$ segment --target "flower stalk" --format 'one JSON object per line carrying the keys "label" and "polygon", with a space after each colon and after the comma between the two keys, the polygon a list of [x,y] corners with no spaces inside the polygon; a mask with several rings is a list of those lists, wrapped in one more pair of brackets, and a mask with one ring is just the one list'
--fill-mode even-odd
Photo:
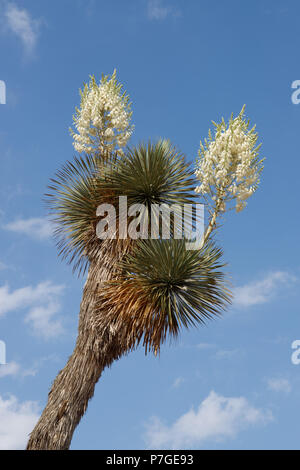
{"label": "flower stalk", "polygon": [[246,200],[257,190],[260,180],[260,174],[263,169],[263,159],[259,159],[259,153],[260,145],[256,145],[258,136],[254,127],[249,130],[249,121],[244,118],[245,105],[237,117],[231,115],[228,125],[223,118],[220,124],[213,123],[215,127],[214,137],[209,129],[208,138],[204,143],[200,142],[200,146],[195,174],[201,184],[194,190],[205,198],[210,214],[210,219],[202,241],[203,245],[216,227],[217,218],[227,210],[235,208],[237,213],[241,211],[247,206]]}

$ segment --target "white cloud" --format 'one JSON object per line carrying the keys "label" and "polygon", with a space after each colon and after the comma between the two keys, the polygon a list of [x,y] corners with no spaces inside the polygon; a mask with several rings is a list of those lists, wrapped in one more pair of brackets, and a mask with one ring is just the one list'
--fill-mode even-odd
{"label": "white cloud", "polygon": [[189,448],[200,445],[207,440],[218,440],[226,438],[232,438],[241,430],[247,427],[266,423],[272,419],[272,415],[270,411],[256,408],[249,403],[245,397],[225,397],[211,391],[207,398],[202,401],[196,411],[192,409],[177,419],[174,423],[169,426],[163,424],[159,418],[152,418],[152,421],[148,424],[145,438],[149,448],[155,449],[160,448],[173,448],[171,449]]}
{"label": "white cloud", "polygon": [[36,334],[40,336],[53,337],[60,334],[63,330],[62,325],[60,319],[53,319],[60,309],[60,304],[57,302],[51,302],[47,305],[43,306],[38,306],[31,309],[25,318],[25,323],[31,323],[31,325]]}
{"label": "white cloud", "polygon": [[27,369],[22,370],[21,375],[21,377],[26,377],[30,376],[32,377],[36,376],[36,375],[38,371],[36,368],[32,367]]}
{"label": "white cloud", "polygon": [[93,16],[95,12],[96,2],[95,0],[77,0],[77,4],[79,7],[84,9],[84,13],[85,13],[87,17],[89,17]]}
{"label": "white cloud", "polygon": [[162,0],[148,0],[147,10],[148,18],[151,20],[164,20],[166,17],[171,16],[179,16],[180,14],[179,10],[175,9],[174,7],[168,6],[163,5]]}
{"label": "white cloud", "polygon": [[172,388],[179,388],[181,384],[185,382],[185,379],[182,377],[177,377],[174,381],[172,385]]}
{"label": "white cloud", "polygon": [[232,350],[218,350],[215,355],[216,359],[230,359],[238,354],[242,354],[241,350],[239,349],[234,349]]}
{"label": "white cloud", "polygon": [[46,281],[38,284],[36,287],[28,286],[17,289],[15,291],[9,292],[9,287],[6,285],[0,287],[0,316],[10,311],[45,302],[49,302],[53,297],[59,295],[65,287],[61,285],[55,285],[50,281]]}
{"label": "white cloud", "polygon": [[273,391],[279,392],[290,393],[291,391],[291,385],[289,381],[287,379],[283,378],[271,378],[267,380],[267,382],[268,388]]}
{"label": "white cloud", "polygon": [[35,376],[36,376],[42,366],[50,361],[53,362],[59,362],[59,357],[55,354],[51,354],[51,355],[40,357],[36,360],[34,362],[32,366],[26,369],[23,369],[21,375],[22,377]]}
{"label": "white cloud", "polygon": [[35,333],[46,338],[53,337],[62,332],[63,328],[60,319],[52,318],[57,314],[60,309],[59,297],[64,289],[64,285],[55,285],[50,281],[39,283],[36,287],[28,286],[11,291],[8,285],[0,286],[0,316],[5,314],[11,311],[18,310],[25,308],[30,308],[25,317],[25,322],[30,323]]}
{"label": "white cloud", "polygon": [[0,395],[0,450],[20,450],[25,448],[28,438],[29,433],[31,432],[39,417],[37,403],[31,401],[19,402],[15,396],[11,396],[7,399],[3,399]]}
{"label": "white cloud", "polygon": [[6,5],[4,13],[5,28],[9,31],[16,35],[21,41],[27,54],[31,54],[34,50],[36,45],[39,31],[40,21],[32,18],[29,12],[25,9],[20,8],[15,4],[9,1]]}
{"label": "white cloud", "polygon": [[234,305],[241,307],[247,307],[268,302],[274,297],[279,289],[283,286],[289,285],[290,283],[295,282],[296,278],[292,276],[288,273],[283,271],[275,271],[268,274],[264,279],[254,282],[245,285],[234,289]]}
{"label": "white cloud", "polygon": [[11,362],[6,364],[0,365],[0,378],[8,376],[14,376],[18,374],[20,370],[20,365],[17,363],[13,361]]}
{"label": "white cloud", "polygon": [[44,218],[30,218],[28,219],[18,219],[14,221],[4,225],[2,228],[6,230],[12,231],[16,233],[24,234],[34,239],[40,240],[47,239],[52,235],[53,231],[53,226],[50,221]]}
{"label": "white cloud", "polygon": [[41,357],[34,361],[33,365],[28,368],[23,368],[18,362],[12,361],[6,364],[0,364],[0,378],[11,376],[20,378],[24,378],[30,376],[36,376],[41,366],[50,361],[53,362],[58,362],[58,355],[52,354],[47,356]]}
{"label": "white cloud", "polygon": [[216,345],[212,343],[200,343],[196,345],[196,348],[201,350],[205,350],[212,349],[216,348]]}
{"label": "white cloud", "polygon": [[3,264],[5,263],[0,262],[0,270],[4,270],[8,268],[7,265]]}

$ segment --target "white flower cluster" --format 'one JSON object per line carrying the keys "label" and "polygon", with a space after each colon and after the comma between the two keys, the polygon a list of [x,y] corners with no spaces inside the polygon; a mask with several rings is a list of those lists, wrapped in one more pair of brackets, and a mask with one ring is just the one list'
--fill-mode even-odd
{"label": "white flower cluster", "polygon": [[81,99],[80,108],[76,108],[76,112],[73,118],[74,126],[77,132],[75,132],[71,127],[70,132],[74,140],[73,144],[76,151],[90,154],[97,152],[110,152],[115,151],[122,154],[122,149],[127,143],[133,131],[133,127],[130,123],[132,114],[128,96],[124,91],[122,94],[122,85],[117,82],[115,69],[110,79],[108,75],[103,77],[98,85],[93,75],[89,84],[85,84],[83,91],[80,89]]}
{"label": "white flower cluster", "polygon": [[256,146],[257,138],[257,134],[254,127],[249,131],[249,121],[244,120],[244,106],[239,115],[235,119],[231,116],[228,127],[223,118],[220,124],[213,123],[216,128],[214,138],[209,130],[209,138],[205,140],[205,146],[200,141],[199,157],[195,174],[202,184],[195,189],[198,193],[209,196],[215,201],[218,211],[226,211],[226,202],[235,199],[236,212],[241,211],[246,205],[246,199],[254,193],[258,187],[260,174],[263,168],[262,164],[263,160],[258,160],[258,153],[260,146]]}

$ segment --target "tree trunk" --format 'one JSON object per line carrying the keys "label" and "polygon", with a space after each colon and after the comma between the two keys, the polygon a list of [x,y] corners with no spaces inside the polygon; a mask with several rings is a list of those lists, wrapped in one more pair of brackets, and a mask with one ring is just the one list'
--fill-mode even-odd
{"label": "tree trunk", "polygon": [[98,261],[91,264],[89,270],[87,280],[84,288],[82,301],[80,307],[78,334],[75,348],[66,365],[59,373],[54,381],[48,396],[48,402],[38,422],[30,435],[26,450],[65,450],[69,448],[74,431],[87,408],[88,402],[93,395],[95,386],[104,368],[120,357],[125,352],[118,340],[118,335],[111,325],[100,333],[93,328],[93,317],[97,295],[102,282],[111,278],[113,274],[111,265],[107,267]]}

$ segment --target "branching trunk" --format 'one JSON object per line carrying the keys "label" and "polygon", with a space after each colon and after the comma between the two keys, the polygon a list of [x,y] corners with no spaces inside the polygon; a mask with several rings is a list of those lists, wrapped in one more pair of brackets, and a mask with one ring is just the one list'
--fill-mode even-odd
{"label": "branching trunk", "polygon": [[103,281],[109,279],[112,275],[111,267],[107,268],[96,263],[90,266],[81,304],[80,309],[79,327],[78,336],[75,348],[65,367],[58,374],[52,386],[48,396],[48,402],[28,441],[27,450],[65,450],[69,448],[74,431],[87,408],[89,400],[93,396],[95,386],[104,368],[108,366],[125,352],[121,347],[118,338],[117,332],[113,331],[113,326],[100,333],[93,328],[93,315],[97,292]]}

